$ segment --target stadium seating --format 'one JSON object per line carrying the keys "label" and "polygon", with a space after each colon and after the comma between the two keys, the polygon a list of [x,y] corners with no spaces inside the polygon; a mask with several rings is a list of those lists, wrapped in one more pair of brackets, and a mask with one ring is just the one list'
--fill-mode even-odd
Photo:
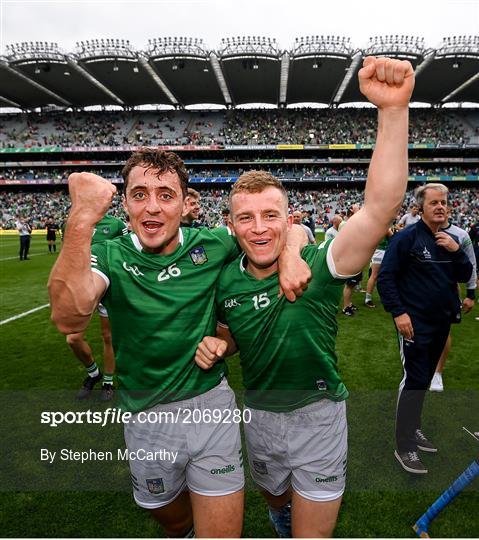
{"label": "stadium seating", "polygon": [[[220,112],[183,111],[133,112],[88,112],[17,115],[0,115],[0,148],[60,146],[67,147],[76,146],[86,147],[134,145],[212,145],[216,144],[239,145],[275,144],[282,143],[315,144],[372,143],[375,137],[376,113],[374,109],[327,109],[239,110]],[[417,143],[473,143],[479,141],[479,115],[472,110],[411,109],[410,141]]]}
{"label": "stadium seating", "polygon": [[[52,216],[57,223],[62,223],[66,218],[70,204],[68,194],[64,191],[50,191],[36,192],[0,192],[0,208],[4,209],[0,217],[0,228],[7,229],[14,229],[17,216],[27,217],[34,229],[43,229],[47,218]],[[303,190],[289,189],[290,209],[312,210],[318,227],[328,224],[335,212],[346,212],[348,207],[355,203],[361,203],[363,199],[363,190],[356,187],[346,188],[323,188],[319,190]],[[479,220],[479,192],[477,188],[451,189],[449,198],[452,209],[452,222],[466,229]],[[228,206],[228,189],[200,189],[201,199],[201,212],[200,219],[203,224],[209,227],[217,226],[222,223],[221,210]],[[112,213],[122,219],[126,220],[119,195],[113,200]],[[413,200],[413,191],[407,191],[404,204],[398,218],[404,214]]]}

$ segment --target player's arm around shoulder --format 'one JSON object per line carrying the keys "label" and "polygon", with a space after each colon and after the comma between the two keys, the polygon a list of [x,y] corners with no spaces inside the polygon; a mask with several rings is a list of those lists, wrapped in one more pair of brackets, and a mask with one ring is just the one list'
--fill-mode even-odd
{"label": "player's arm around shoulder", "polygon": [[65,234],[64,244],[59,256],[50,274],[48,285],[53,322],[61,332],[67,334],[80,332],[85,329],[95,308],[107,287],[105,279],[91,270],[91,262],[90,245],[95,225],[106,213],[116,189],[111,183],[94,174],[88,173],[75,173],[69,176],[69,189],[72,202],[72,206]]}
{"label": "player's arm around shoulder", "polygon": [[287,299],[292,302],[296,301],[296,297],[300,297],[306,289],[311,278],[311,270],[308,264],[303,259],[301,255],[302,249],[309,244],[308,238],[304,228],[300,225],[293,224],[288,232],[286,245],[282,251],[278,260],[279,266],[278,274],[280,287],[279,296],[284,293]]}

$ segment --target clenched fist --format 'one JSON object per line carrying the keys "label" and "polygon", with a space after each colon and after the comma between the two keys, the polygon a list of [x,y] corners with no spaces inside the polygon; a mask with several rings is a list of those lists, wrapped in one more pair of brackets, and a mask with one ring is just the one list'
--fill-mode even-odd
{"label": "clenched fist", "polygon": [[110,182],[95,174],[84,172],[71,174],[68,179],[69,191],[72,204],[71,213],[77,215],[83,223],[90,225],[94,225],[103,218],[111,204],[113,197],[116,192],[116,187]]}
{"label": "clenched fist", "polygon": [[415,81],[413,68],[409,61],[404,61],[382,57],[378,58],[370,56],[364,59],[362,68],[358,74],[360,90],[363,95],[372,103],[381,109],[388,108],[400,108],[408,106],[414,86]]}
{"label": "clenched fist", "polygon": [[205,336],[198,346],[195,356],[195,363],[201,368],[207,370],[211,368],[219,359],[223,358],[227,351],[228,344],[225,340],[211,336]]}

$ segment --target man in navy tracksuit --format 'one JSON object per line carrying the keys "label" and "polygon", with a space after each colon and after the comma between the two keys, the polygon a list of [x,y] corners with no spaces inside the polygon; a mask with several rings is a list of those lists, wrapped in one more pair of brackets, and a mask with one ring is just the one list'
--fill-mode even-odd
{"label": "man in navy tracksuit", "polygon": [[427,184],[416,189],[415,198],[422,212],[422,220],[397,234],[391,240],[382,263],[378,279],[378,290],[385,309],[392,314],[398,332],[400,353],[404,368],[404,376],[400,384],[396,421],[396,448],[395,455],[405,470],[412,473],[423,474],[428,472],[418,457],[417,450],[436,452],[436,448],[421,432],[421,416],[424,399],[449,333],[451,323],[461,321],[461,307],[457,286],[457,282],[466,282],[471,276],[473,267],[454,236],[440,230],[447,213],[447,187],[441,184]]}

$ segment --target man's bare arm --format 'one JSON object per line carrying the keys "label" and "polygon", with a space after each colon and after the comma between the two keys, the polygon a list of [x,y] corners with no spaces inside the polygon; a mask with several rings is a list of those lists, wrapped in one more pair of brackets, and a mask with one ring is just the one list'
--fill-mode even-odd
{"label": "man's bare arm", "polygon": [[302,296],[304,290],[306,290],[311,277],[311,269],[301,257],[301,251],[308,243],[308,239],[304,228],[300,225],[293,224],[288,232],[287,241],[286,245],[281,253],[278,261],[279,265],[279,280],[280,286],[279,297],[284,293],[286,297],[289,301],[294,302],[297,297]]}
{"label": "man's bare arm", "polygon": [[332,255],[337,274],[348,276],[360,272],[371,256],[380,241],[386,234],[401,206],[407,185],[408,171],[407,145],[408,141],[408,107],[414,84],[414,73],[410,62],[381,58],[367,57],[359,73],[360,91],[374,104],[378,107],[378,130],[376,144],[369,169],[365,192],[365,201],[363,207],[347,221],[335,239],[332,246]]}
{"label": "man's bare arm", "polygon": [[69,188],[72,205],[66,229],[62,250],[50,274],[48,285],[53,321],[61,332],[66,334],[80,332],[85,329],[95,308],[106,289],[107,285],[101,276],[92,272],[90,264],[90,249],[93,232],[96,223],[102,219],[110,204],[116,189],[111,183],[94,174],[86,173],[76,173],[69,176]]}

